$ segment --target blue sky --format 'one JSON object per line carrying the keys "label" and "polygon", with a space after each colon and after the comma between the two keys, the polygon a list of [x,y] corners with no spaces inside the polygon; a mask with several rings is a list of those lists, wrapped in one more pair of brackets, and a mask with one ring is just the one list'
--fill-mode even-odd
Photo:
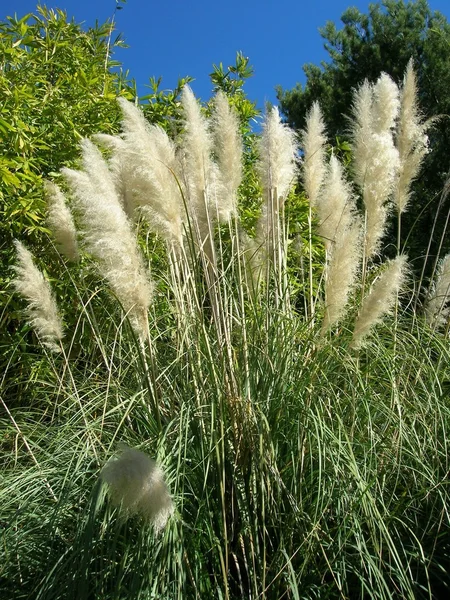
{"label": "blue sky", "polygon": [[[221,2],[201,0],[128,0],[116,16],[116,30],[122,34],[129,47],[118,51],[115,56],[137,81],[139,93],[145,95],[149,76],[163,76],[163,88],[175,87],[178,77],[189,75],[195,78],[192,86],[195,93],[203,99],[210,98],[211,86],[208,75],[212,70],[212,64],[222,62],[226,66],[233,63],[237,50],[250,57],[255,73],[246,86],[248,96],[262,107],[267,99],[276,104],[275,85],[280,84],[284,89],[292,88],[298,80],[303,82],[302,64],[309,62],[318,63],[328,57],[317,29],[328,20],[339,22],[340,15],[349,6],[357,6],[363,13],[367,11],[369,0],[228,0]],[[78,22],[84,22],[87,27],[96,21],[103,22],[112,16],[116,0],[46,0],[47,7],[63,9]],[[21,16],[35,10],[37,2],[32,0],[1,0],[0,5],[0,20],[15,13]],[[430,7],[443,13],[450,21],[450,0],[429,0]]]}

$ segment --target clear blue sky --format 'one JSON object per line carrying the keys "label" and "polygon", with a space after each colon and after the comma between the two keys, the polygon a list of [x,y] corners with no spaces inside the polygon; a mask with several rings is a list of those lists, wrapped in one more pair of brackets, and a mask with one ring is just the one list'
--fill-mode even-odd
{"label": "clear blue sky", "polygon": [[[340,15],[349,6],[357,6],[363,13],[367,11],[369,0],[225,0],[219,2],[212,0],[129,0],[116,15],[116,31],[122,33],[129,48],[119,50],[115,56],[137,82],[140,95],[147,93],[145,86],[150,76],[163,76],[163,88],[173,88],[180,76],[190,75],[196,79],[192,84],[194,92],[203,99],[210,98],[211,86],[208,76],[214,63],[223,62],[225,66],[233,62],[237,51],[242,51],[249,58],[256,72],[246,87],[249,97],[262,107],[267,99],[276,104],[275,87],[278,83],[285,89],[293,87],[297,81],[303,82],[302,64],[309,62],[318,63],[328,57],[317,29],[328,20],[339,22]],[[50,8],[61,8],[78,22],[84,22],[86,26],[105,21],[113,15],[116,0],[48,0],[43,2]],[[0,20],[15,13],[21,16],[36,9],[36,0],[0,0]],[[450,21],[450,0],[429,0],[430,7],[443,13]]]}

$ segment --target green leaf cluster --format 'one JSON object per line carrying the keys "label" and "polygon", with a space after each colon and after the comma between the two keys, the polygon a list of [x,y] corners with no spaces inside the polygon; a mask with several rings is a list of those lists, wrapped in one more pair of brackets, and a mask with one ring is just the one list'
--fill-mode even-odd
{"label": "green leaf cluster", "polygon": [[47,232],[45,224],[45,202],[42,186],[43,180],[65,165],[73,164],[78,155],[78,141],[97,132],[117,133],[121,122],[116,100],[119,94],[131,99],[134,89],[120,71],[111,71],[120,65],[110,57],[114,47],[122,45],[120,36],[111,43],[113,23],[98,25],[85,31],[62,11],[38,7],[35,14],[28,14],[21,18],[9,17],[0,24],[0,252],[4,269],[0,274],[0,308],[8,301],[6,289],[10,276],[8,269],[12,259],[12,238],[24,238],[37,249],[41,249],[43,237]]}

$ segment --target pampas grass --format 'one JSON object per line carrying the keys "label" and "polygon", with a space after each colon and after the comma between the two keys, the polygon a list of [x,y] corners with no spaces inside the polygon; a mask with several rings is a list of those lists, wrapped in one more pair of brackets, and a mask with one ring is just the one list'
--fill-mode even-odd
{"label": "pampas grass", "polygon": [[320,332],[325,333],[328,329],[337,324],[345,315],[349,298],[356,285],[356,279],[360,266],[362,250],[361,246],[362,226],[359,218],[355,217],[353,221],[344,229],[340,231],[329,253],[325,273],[325,311]]}
{"label": "pampas grass", "polygon": [[326,144],[325,127],[321,110],[318,103],[314,102],[306,118],[306,126],[301,136],[302,147],[304,152],[302,173],[305,191],[308,197],[311,206],[315,207],[326,173],[325,149]]}
{"label": "pampas grass", "polygon": [[185,220],[185,210],[177,179],[180,175],[180,166],[177,158],[175,145],[162,128],[147,123],[140,109],[125,99],[118,99],[123,115],[123,129],[122,138],[125,143],[117,152],[117,158],[125,172],[119,177],[125,191],[131,189],[134,207],[141,209],[147,218],[152,230],[160,234],[170,244],[181,246],[183,237],[183,224]]}
{"label": "pampas grass", "polygon": [[411,59],[408,63],[400,94],[401,103],[396,144],[399,154],[399,167],[394,198],[399,214],[403,213],[407,208],[411,195],[411,184],[418,174],[423,160],[428,151],[428,138],[426,134],[429,124],[423,121],[419,110],[416,77]]}
{"label": "pampas grass", "polygon": [[271,197],[272,202],[284,202],[295,181],[296,169],[296,152],[295,133],[281,121],[277,107],[272,107],[266,115],[263,125],[263,131],[259,145],[260,159],[257,167],[262,185],[266,204]]}
{"label": "pampas grass", "polygon": [[17,264],[13,267],[16,274],[13,284],[17,292],[26,300],[27,304],[25,311],[29,322],[35,331],[41,342],[52,350],[58,352],[61,348],[60,343],[63,337],[63,326],[57,305],[49,284],[35,264],[32,255],[21,242],[15,241],[17,256]]}
{"label": "pampas grass", "polygon": [[356,91],[353,110],[354,122],[352,128],[355,181],[361,189],[365,210],[365,263],[380,250],[381,240],[385,232],[388,212],[386,204],[393,190],[399,166],[399,153],[394,144],[393,131],[399,108],[399,92],[397,86],[388,75],[382,74],[374,86],[366,82]]}
{"label": "pampas grass", "polygon": [[214,109],[212,118],[214,147],[217,162],[220,191],[220,199],[217,203],[216,208],[219,221],[228,222],[232,217],[237,215],[237,192],[242,180],[242,163],[243,155],[242,142],[239,130],[238,118],[234,110],[229,104],[228,97],[220,90],[214,99]]}
{"label": "pampas grass", "polygon": [[352,223],[356,212],[355,200],[350,186],[345,179],[342,165],[333,154],[330,158],[324,181],[323,187],[316,201],[316,208],[319,221],[318,228],[318,232],[322,237],[326,250],[330,249],[339,232],[347,230]]}
{"label": "pampas grass", "polygon": [[47,223],[51,231],[59,249],[66,258],[72,262],[77,262],[80,258],[79,254],[76,230],[72,215],[67,205],[64,195],[58,186],[50,181],[46,181],[44,187],[46,194],[48,206]]}
{"label": "pampas grass", "polygon": [[[294,185],[297,168],[296,156],[295,133],[281,121],[277,107],[272,107],[266,115],[263,124],[263,130],[259,145],[259,160],[257,164],[257,168],[263,191],[263,198],[262,211],[256,226],[256,249],[255,260],[261,264],[268,259],[272,260],[274,264],[279,263],[282,259],[278,252],[282,245],[283,234],[280,228],[283,206],[289,192]],[[261,254],[265,257],[261,262]]]}
{"label": "pampas grass", "polygon": [[138,515],[142,517],[153,525],[157,533],[165,527],[169,518],[174,512],[173,502],[164,479],[162,471],[155,461],[142,452],[132,448],[122,447],[121,451],[119,456],[107,462],[100,474],[101,480],[108,485],[112,503],[120,508],[126,516]]}
{"label": "pampas grass", "polygon": [[[185,128],[180,153],[182,165],[183,181],[185,185],[189,215],[199,238],[200,245],[207,243],[205,249],[211,246],[211,218],[214,218],[216,213],[218,176],[217,167],[212,160],[212,137],[206,119],[202,114],[200,107],[192,91],[189,86],[185,86],[182,95],[182,103],[185,120]],[[210,262],[212,259],[212,249],[209,248],[208,253]]]}
{"label": "pampas grass", "polygon": [[386,267],[382,274],[377,278],[367,296],[363,299],[358,317],[355,324],[352,340],[352,347],[359,348],[367,341],[367,337],[373,327],[378,323],[382,322],[383,318],[392,311],[395,304],[396,298],[405,282],[407,273],[407,256],[401,255],[395,259],[387,262]]}
{"label": "pampas grass", "polygon": [[[378,599],[438,597],[447,582],[448,544],[448,447],[450,416],[446,392],[450,360],[446,336],[411,315],[400,294],[408,274],[405,255],[386,262],[370,258],[370,207],[357,194],[376,200],[384,219],[392,198],[392,173],[378,173],[392,149],[398,93],[386,75],[376,85],[365,84],[356,95],[354,141],[357,186],[353,188],[345,168],[332,155],[326,171],[324,130],[317,107],[312,111],[303,166],[313,203],[306,218],[305,196],[294,191],[298,151],[293,132],[281,123],[277,109],[268,112],[258,152],[263,198],[245,197],[260,187],[240,185],[240,142],[234,117],[224,97],[218,96],[210,120],[187,88],[183,94],[184,125],[175,141],[144,122],[138,108],[125,103],[122,136],[95,138],[109,149],[106,160],[92,143],[83,141],[81,171],[63,171],[70,186],[83,263],[93,262],[130,317],[137,337],[97,299],[96,287],[82,269],[77,295],[82,301],[68,352],[35,364],[19,395],[14,378],[1,405],[18,407],[0,414],[6,448],[0,495],[2,511],[1,579],[8,597],[60,600],[171,598],[361,598],[375,595]],[[446,258],[430,293],[428,322],[432,324],[446,316]],[[30,274],[29,257],[18,247],[18,277],[33,312],[43,278]],[[240,221],[236,193],[262,206],[254,239]],[[266,277],[254,288],[244,267],[241,240],[255,247]],[[293,228],[309,243],[309,277],[304,277],[291,244]],[[155,295],[138,246],[144,245],[158,286]],[[373,331],[393,311],[392,327]],[[151,447],[159,463],[135,448]],[[119,439],[126,443],[115,458],[110,456]],[[161,465],[176,499],[177,518],[169,518],[176,511]],[[163,201],[166,187],[179,193]],[[139,218],[148,200],[148,220]],[[151,343],[139,343],[147,329]],[[384,143],[388,155],[375,155]],[[21,360],[19,374],[25,372],[27,363]]]}
{"label": "pampas grass", "polygon": [[145,269],[133,230],[117,196],[115,186],[106,163],[99,151],[90,141],[84,140],[82,144],[84,172],[65,168],[62,172],[72,190],[75,205],[81,230],[83,248],[96,259],[99,272],[106,280],[127,314],[136,333],[142,340],[148,337],[148,322],[147,312],[151,302],[153,293],[153,286]]}

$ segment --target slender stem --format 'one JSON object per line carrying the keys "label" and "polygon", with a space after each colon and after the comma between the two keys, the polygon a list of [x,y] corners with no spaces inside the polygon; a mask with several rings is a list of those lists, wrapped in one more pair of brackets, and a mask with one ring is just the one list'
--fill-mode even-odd
{"label": "slender stem", "polygon": [[365,292],[365,286],[367,270],[367,264],[368,260],[367,255],[367,211],[366,209],[364,220],[364,242],[363,246],[362,267],[361,293],[361,303],[363,299]]}
{"label": "slender stem", "polygon": [[313,260],[312,227],[312,208],[310,204],[309,208],[308,217],[309,243],[309,301],[310,307],[309,305],[310,314],[306,316],[309,317],[310,322],[311,326],[313,325],[314,311],[313,284]]}
{"label": "slender stem", "polygon": [[111,44],[112,33],[114,29],[116,13],[117,13],[117,0],[116,1],[115,8],[111,20],[107,42],[107,46],[106,50],[104,68],[104,80],[102,96],[106,93],[106,89],[108,69],[108,64],[110,56],[110,52]]}
{"label": "slender stem", "polygon": [[[397,233],[397,256],[401,255],[400,254],[401,248],[401,212],[399,208],[398,212]],[[398,312],[398,292],[396,295],[394,311],[395,332],[394,339],[394,350],[396,345],[397,337]]]}

